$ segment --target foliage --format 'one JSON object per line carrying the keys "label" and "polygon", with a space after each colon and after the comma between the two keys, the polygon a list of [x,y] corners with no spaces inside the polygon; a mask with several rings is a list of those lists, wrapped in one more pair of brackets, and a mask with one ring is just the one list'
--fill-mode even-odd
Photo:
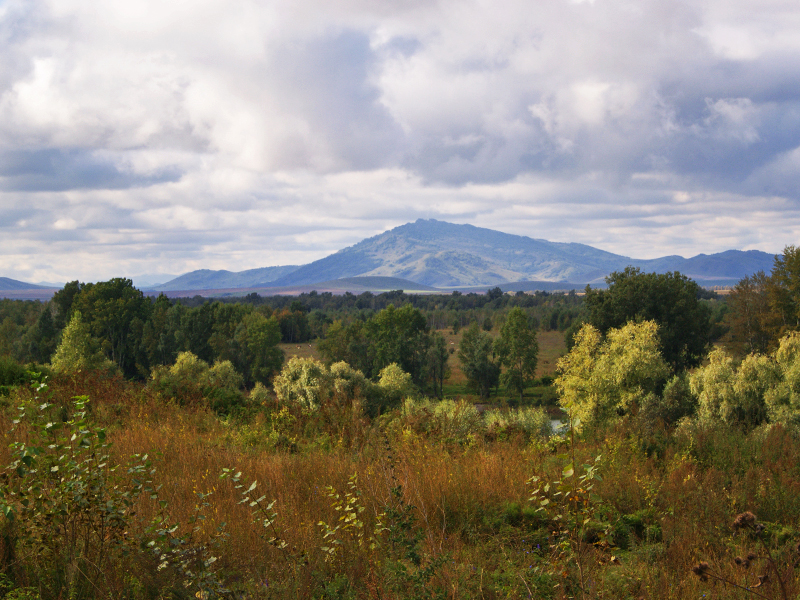
{"label": "foliage", "polygon": [[246,375],[248,382],[260,382],[266,385],[279,372],[283,364],[284,356],[282,351],[277,345],[280,340],[280,330],[275,317],[266,318],[262,315],[254,312],[244,317],[238,326],[234,335],[234,339],[243,350],[242,368]]}
{"label": "foliage", "polygon": [[773,301],[778,290],[772,277],[765,275],[762,270],[750,276],[746,276],[735,285],[728,298],[731,314],[728,320],[730,325],[732,346],[741,354],[750,353],[765,353],[772,349],[775,342],[779,337],[784,324],[780,314],[773,309]]}
{"label": "foliage", "polygon": [[74,298],[71,312],[80,311],[93,336],[101,342],[101,346],[107,358],[119,368],[126,377],[140,377],[146,373],[145,359],[140,342],[142,336],[144,324],[148,320],[152,306],[149,300],[142,293],[134,287],[130,279],[115,278],[106,282],[90,283],[83,285],[80,291]]}
{"label": "foliage", "polygon": [[115,365],[105,357],[96,340],[92,338],[89,327],[83,322],[81,312],[75,311],[63,332],[61,340],[52,358],[51,367],[55,372],[64,373],[73,373],[88,370],[103,370],[111,372],[115,369]]}
{"label": "foliage", "polygon": [[695,282],[677,272],[662,274],[641,272],[638,268],[628,267],[624,271],[611,273],[606,279],[609,288],[602,290],[587,288],[585,299],[587,311],[587,321],[605,335],[610,329],[619,329],[631,321],[654,321],[659,327],[658,337],[663,358],[675,372],[698,365],[705,355],[710,341],[710,309],[699,300],[700,288]]}
{"label": "foliage", "polygon": [[658,334],[658,327],[655,322],[647,321],[640,323],[629,323],[620,329],[610,329],[604,341],[599,330],[589,324],[584,325],[576,337],[576,342],[569,354],[558,361],[559,374],[554,382],[559,392],[559,401],[576,428],[582,429],[588,426],[596,426],[615,420],[637,408],[652,394],[656,393],[669,372],[669,368],[661,355]]}
{"label": "foliage", "polygon": [[18,565],[30,565],[24,571],[12,564],[17,579],[35,587],[42,598],[78,598],[103,597],[109,581],[107,574],[132,549],[127,533],[132,523],[135,503],[143,491],[149,464],[146,456],[138,458],[129,468],[127,477],[122,476],[119,467],[111,464],[105,430],[92,424],[88,417],[86,397],[75,397],[72,411],[42,401],[47,387],[41,384],[34,401],[21,407],[15,426],[28,428],[33,434],[29,441],[14,441],[11,445],[11,462],[3,468],[0,489],[0,514],[4,519],[4,538],[18,557]]}
{"label": "foliage", "polygon": [[535,330],[530,327],[527,315],[521,308],[515,307],[509,312],[501,329],[499,338],[495,341],[495,348],[498,358],[498,362],[506,369],[501,375],[500,381],[503,385],[518,392],[522,403],[524,390],[535,377],[536,368],[538,360],[538,347]]}
{"label": "foliage", "polygon": [[450,376],[452,372],[448,364],[450,353],[444,336],[438,332],[434,332],[432,335],[430,348],[428,350],[427,362],[428,368],[428,375],[432,384],[434,395],[442,399],[444,395],[444,383]]}
{"label": "foliage", "polygon": [[739,354],[759,352],[764,353],[774,350],[777,346],[780,338],[790,331],[797,330],[800,325],[800,247],[789,245],[784,248],[783,254],[776,256],[773,268],[769,275],[760,272],[744,278],[737,283],[729,297],[729,302],[731,309],[729,318],[732,346]]}
{"label": "foliage", "polygon": [[692,391],[699,399],[698,417],[702,423],[722,422],[728,425],[738,425],[747,428],[753,428],[766,421],[788,425],[800,423],[800,398],[797,393],[800,388],[800,333],[790,332],[782,338],[778,347],[771,355],[749,354],[737,365],[733,358],[719,348],[711,352],[708,364],[691,375],[690,383]]}
{"label": "foliage", "polygon": [[549,481],[538,476],[532,477],[527,483],[535,488],[531,493],[530,500],[547,518],[552,524],[553,551],[576,565],[578,572],[578,582],[576,587],[584,599],[591,595],[588,586],[586,569],[591,547],[604,545],[611,531],[611,524],[600,520],[602,501],[595,491],[596,482],[603,482],[599,472],[601,456],[597,456],[592,464],[582,464],[583,474],[576,475],[574,454],[571,460],[562,468],[561,479]]}
{"label": "foliage", "polygon": [[218,361],[212,367],[190,352],[184,352],[179,354],[174,365],[154,368],[150,380],[150,385],[165,396],[185,405],[196,404],[204,400],[215,410],[224,414],[243,402],[244,398],[240,390],[244,381],[242,376],[235,369],[231,361]]}
{"label": "foliage", "polygon": [[461,362],[461,369],[467,379],[470,386],[478,392],[481,398],[488,398],[492,387],[496,386],[499,380],[500,372],[500,366],[495,362],[494,345],[491,335],[479,329],[477,322],[473,322],[463,336],[459,346],[458,355]]}
{"label": "foliage", "polygon": [[641,404],[638,418],[652,429],[660,425],[670,427],[676,425],[681,419],[693,416],[696,412],[698,403],[697,398],[691,391],[688,374],[684,372],[673,376],[666,384],[660,397],[654,394],[646,397]]}
{"label": "foliage", "polygon": [[335,363],[328,367],[316,359],[292,357],[273,383],[276,394],[280,402],[298,406],[308,411],[317,411],[321,408],[333,404],[358,403],[367,414],[374,417],[399,404],[405,397],[416,394],[416,389],[411,380],[410,375],[406,373],[396,364],[389,365],[381,371],[379,384],[375,384],[365,377],[363,373],[344,362]]}
{"label": "foliage", "polygon": [[691,391],[699,398],[698,417],[701,422],[710,423],[721,421],[729,425],[756,426],[766,419],[767,414],[764,396],[768,389],[774,386],[781,377],[776,364],[769,357],[761,355],[748,355],[737,369],[732,358],[720,349],[715,349],[709,356],[709,363],[692,374],[690,380]]}
{"label": "foliage", "polygon": [[330,377],[330,373],[324,364],[314,359],[292,357],[272,383],[279,401],[296,404],[308,410],[316,410],[323,400]]}

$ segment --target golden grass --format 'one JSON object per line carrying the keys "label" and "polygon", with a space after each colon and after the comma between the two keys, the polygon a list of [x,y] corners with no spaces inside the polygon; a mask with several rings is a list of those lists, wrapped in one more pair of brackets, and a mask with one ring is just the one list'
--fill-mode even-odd
{"label": "golden grass", "polygon": [[[489,442],[478,438],[463,446],[445,444],[400,425],[381,433],[375,426],[361,426],[358,444],[332,438],[330,450],[314,444],[320,431],[299,420],[289,434],[306,436],[297,454],[240,444],[238,433],[245,425],[222,420],[202,409],[187,409],[166,403],[139,386],[115,380],[61,381],[53,382],[57,403],[82,392],[91,395],[94,418],[108,427],[115,461],[125,465],[133,453],[150,453],[161,500],[167,501],[170,522],[181,525],[178,533],[187,532],[200,504],[198,493],[212,493],[194,541],[209,540],[224,521],[227,536],[218,550],[220,576],[257,598],[321,598],[323,587],[340,575],[351,584],[351,598],[414,598],[410,588],[400,591],[390,569],[391,548],[384,533],[381,548],[370,549],[365,540],[374,534],[376,520],[393,501],[391,491],[398,484],[413,513],[426,555],[447,558],[427,585],[441,587],[445,598],[575,597],[575,561],[565,549],[549,550],[551,523],[532,516],[510,520],[521,507],[530,508],[528,479],[534,474],[549,480],[561,479],[567,445],[526,444],[520,440]],[[791,432],[776,429],[763,438],[719,430],[705,432],[683,447],[679,438],[650,439],[665,446],[647,455],[642,432],[621,427],[578,442],[575,451],[579,465],[602,455],[598,516],[624,530],[623,516],[643,515],[662,537],[648,540],[628,532],[631,542],[624,547],[588,546],[586,567],[592,586],[591,598],[689,599],[712,593],[724,599],[729,589],[702,583],[688,571],[697,560],[712,560],[729,577],[739,577],[730,565],[731,553],[742,551],[745,540],[729,528],[734,514],[748,508],[770,523],[771,532],[785,527],[787,539],[797,541],[796,524],[800,518],[800,451]],[[333,526],[342,522],[327,487],[344,496],[352,475],[357,475],[363,534],[340,534],[341,551],[326,560],[321,520]],[[288,543],[284,552],[266,542],[263,530],[230,481],[219,478],[222,468],[242,470],[246,483],[259,482],[252,496],[275,500],[275,534]],[[142,535],[158,506],[146,496],[140,503],[129,535]],[[0,457],[7,464],[10,422],[7,409],[0,412],[3,435]],[[247,426],[268,430],[272,421],[267,410]]]}

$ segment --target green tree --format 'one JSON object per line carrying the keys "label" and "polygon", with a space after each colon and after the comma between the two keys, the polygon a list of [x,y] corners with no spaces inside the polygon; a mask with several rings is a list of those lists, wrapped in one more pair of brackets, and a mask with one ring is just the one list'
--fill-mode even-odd
{"label": "green tree", "polygon": [[248,382],[259,382],[266,384],[270,382],[274,375],[280,372],[284,359],[284,354],[278,345],[281,338],[280,327],[274,317],[267,318],[256,312],[251,312],[242,320],[236,333],[236,341],[244,349],[244,358],[245,370]]}
{"label": "green tree", "polygon": [[341,320],[337,320],[329,326],[324,339],[317,341],[317,348],[326,363],[331,364],[342,361],[365,373],[371,373],[370,344],[366,336],[365,327],[363,321],[355,321],[347,325],[343,324]]}
{"label": "green tree", "polygon": [[587,289],[585,300],[587,311],[587,321],[605,335],[612,328],[618,329],[631,321],[655,321],[658,325],[660,346],[663,357],[675,372],[699,365],[708,350],[711,329],[710,310],[699,298],[700,288],[695,282],[677,272],[662,274],[641,272],[638,268],[628,267],[624,271],[611,273],[606,279],[608,286],[606,290]]}
{"label": "green tree", "polygon": [[469,386],[476,390],[483,399],[488,398],[492,387],[497,385],[500,373],[500,366],[495,362],[494,345],[491,335],[481,330],[477,322],[473,322],[464,334],[460,343],[458,353],[462,371],[467,378]]}
{"label": "green tree", "polygon": [[792,330],[797,329],[800,325],[800,248],[790,245],[785,247],[783,254],[776,256],[772,273],[772,278],[776,285],[772,290],[772,304],[781,316],[785,327]]}
{"label": "green tree", "polygon": [[141,342],[145,323],[149,317],[152,305],[142,292],[136,289],[130,279],[115,278],[108,281],[84,285],[74,299],[72,310],[80,310],[94,337],[100,340],[107,357],[118,366],[126,377],[144,376],[149,370],[149,366],[145,364],[147,359]]}
{"label": "green tree", "polygon": [[661,355],[658,334],[658,325],[651,320],[638,323],[632,322],[619,329],[610,329],[604,339],[599,330],[588,323],[575,335],[575,343],[571,351],[558,362],[558,375],[555,380],[560,403],[577,429],[604,424],[631,412],[657,392],[669,372],[669,367]]}
{"label": "green tree", "polygon": [[728,319],[732,344],[741,354],[750,353],[766,353],[777,341],[785,325],[785,320],[773,304],[776,297],[782,295],[771,276],[767,276],[762,270],[751,276],[746,276],[736,284],[728,298],[731,313]]}
{"label": "green tree", "polygon": [[366,333],[371,346],[372,366],[372,377],[378,377],[381,370],[394,362],[411,376],[416,385],[421,386],[424,382],[427,352],[430,342],[427,321],[421,311],[408,304],[397,309],[391,304],[367,322]]}
{"label": "green tree", "polygon": [[758,354],[748,355],[738,367],[733,359],[721,349],[715,349],[710,354],[706,365],[692,373],[690,377],[690,387],[693,394],[699,398],[698,415],[699,420],[706,423],[721,422],[730,425],[738,425],[750,428],[757,426],[767,418],[766,393],[780,381],[780,369],[770,357]]}
{"label": "green tree", "polygon": [[535,373],[538,360],[538,347],[536,331],[531,328],[526,314],[520,307],[514,307],[510,311],[500,331],[499,337],[494,344],[500,365],[506,368],[499,381],[508,389],[518,391],[521,403],[524,390],[535,377]]}
{"label": "green tree", "polygon": [[73,311],[71,319],[62,333],[61,340],[53,356],[51,364],[54,371],[59,372],[71,373],[86,370],[104,369],[109,371],[114,369],[114,364],[106,359],[97,341],[92,338],[88,325],[83,322],[80,311]]}
{"label": "green tree", "polygon": [[428,375],[433,385],[434,394],[441,399],[443,398],[443,387],[444,381],[451,375],[451,370],[448,364],[450,353],[445,337],[439,332],[432,333],[432,341],[428,353],[427,363],[428,367]]}

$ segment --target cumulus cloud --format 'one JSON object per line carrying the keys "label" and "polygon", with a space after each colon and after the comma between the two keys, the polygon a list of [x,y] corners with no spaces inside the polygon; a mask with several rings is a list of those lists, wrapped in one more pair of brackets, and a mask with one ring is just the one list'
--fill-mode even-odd
{"label": "cumulus cloud", "polygon": [[796,241],[800,225],[797,206],[800,141],[800,9],[792,2],[731,0],[508,1],[496,6],[476,0],[225,2],[219,0],[114,2],[99,0],[7,0],[0,5],[0,225],[4,275],[28,280],[93,279],[143,272],[177,273],[201,267],[236,270],[309,261],[417,217],[432,217],[559,241],[578,241],[639,258],[753,247],[775,252]]}

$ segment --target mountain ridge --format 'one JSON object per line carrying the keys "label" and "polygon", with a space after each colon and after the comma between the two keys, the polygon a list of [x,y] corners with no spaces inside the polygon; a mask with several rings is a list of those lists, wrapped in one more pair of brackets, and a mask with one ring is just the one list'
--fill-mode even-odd
{"label": "mountain ridge", "polygon": [[[506,233],[469,224],[453,224],[432,219],[419,219],[373,236],[305,265],[287,265],[250,269],[239,272],[203,269],[188,272],[160,285],[141,288],[147,292],[233,291],[251,289],[293,289],[308,286],[349,282],[359,290],[369,278],[383,278],[385,286],[391,278],[415,284],[422,289],[488,288],[498,286],[512,288],[527,284],[550,287],[559,284],[558,289],[581,288],[588,284],[603,285],[605,276],[629,266],[637,267],[646,272],[679,272],[703,285],[734,285],[744,276],[772,269],[775,256],[758,250],[728,250],[714,254],[699,254],[689,258],[673,255],[650,259],[635,259],[574,242],[551,242],[543,239]],[[0,290],[12,294],[43,287],[0,277]]]}

